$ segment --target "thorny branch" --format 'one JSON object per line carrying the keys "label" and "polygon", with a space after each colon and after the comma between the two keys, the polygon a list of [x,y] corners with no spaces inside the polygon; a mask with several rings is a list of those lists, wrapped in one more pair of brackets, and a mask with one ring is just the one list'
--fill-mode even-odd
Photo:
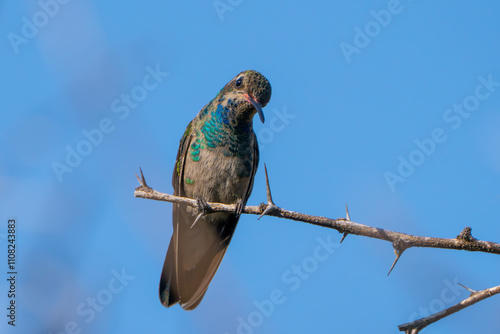
{"label": "thorny branch", "polygon": [[[456,238],[441,238],[417,236],[356,223],[350,220],[349,212],[346,204],[346,218],[339,218],[335,219],[305,214],[284,209],[275,205],[272,199],[266,165],[265,167],[267,194],[267,204],[262,203],[258,206],[245,206],[240,213],[259,215],[259,219],[264,215],[282,218],[309,223],[315,225],[334,229],[343,234],[341,243],[348,234],[363,236],[387,241],[392,243],[396,257],[389,271],[388,276],[405,250],[414,247],[451,249],[500,254],[500,243],[478,240],[472,236],[470,227],[465,227]],[[141,169],[141,178],[136,175],[141,186],[136,187],[134,194],[135,197],[188,205],[198,209],[199,216],[216,212],[234,212],[237,204],[229,204],[205,202],[209,209],[199,207],[200,199],[194,199],[176,196],[156,191],[148,186]],[[418,333],[421,329],[438,320],[499,292],[500,286],[472,293],[470,297],[458,304],[428,317],[407,324],[399,325],[400,330],[409,333]]]}
{"label": "thorny branch", "polygon": [[467,298],[456,304],[448,308],[427,317],[408,323],[400,325],[398,327],[400,331],[404,331],[408,334],[414,334],[418,333],[423,329],[429,325],[441,319],[459,311],[478,302],[483,300],[496,294],[500,293],[500,285],[491,288],[478,291],[471,290],[471,295]]}
{"label": "thorny branch", "polygon": [[[500,243],[478,240],[472,237],[470,227],[466,227],[456,238],[439,238],[419,236],[412,235],[369,226],[353,222],[346,218],[333,219],[319,216],[315,216],[292,211],[277,207],[272,201],[268,187],[268,204],[261,203],[259,206],[245,206],[241,212],[245,214],[266,215],[309,223],[315,225],[334,229],[342,233],[363,236],[388,241],[392,243],[398,259],[404,251],[412,247],[441,248],[484,252],[489,253],[500,254]],[[139,179],[141,186],[137,187],[134,193],[135,197],[169,202],[179,204],[183,203],[198,209],[198,201],[194,199],[176,196],[159,192],[147,186],[144,179]],[[207,202],[212,212],[234,212],[236,205],[232,204],[213,203]]]}

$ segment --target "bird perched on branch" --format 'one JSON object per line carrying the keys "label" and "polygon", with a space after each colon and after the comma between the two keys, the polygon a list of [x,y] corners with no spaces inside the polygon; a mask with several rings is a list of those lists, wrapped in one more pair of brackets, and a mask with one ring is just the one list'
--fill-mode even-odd
{"label": "bird perched on branch", "polygon": [[[169,307],[178,303],[186,310],[192,310],[199,305],[225,253],[234,232],[241,213],[251,193],[259,159],[259,149],[253,127],[253,116],[258,113],[261,121],[265,122],[262,108],[269,102],[271,95],[271,87],[269,81],[259,72],[249,70],[240,73],[224,86],[214,99],[207,104],[189,124],[181,139],[173,174],[174,195],[197,199],[198,209],[182,204],[173,204],[173,232],[162,271],[159,290],[160,300],[164,306]],[[210,209],[205,202],[217,202],[236,205],[236,212],[226,213],[221,212],[208,214]]]}

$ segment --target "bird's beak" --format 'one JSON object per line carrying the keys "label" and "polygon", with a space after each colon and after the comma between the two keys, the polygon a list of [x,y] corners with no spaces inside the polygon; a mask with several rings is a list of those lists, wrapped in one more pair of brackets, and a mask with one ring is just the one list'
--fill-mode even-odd
{"label": "bird's beak", "polygon": [[244,95],[248,102],[252,104],[254,106],[258,113],[261,121],[263,123],[265,122],[265,118],[262,110],[262,106],[260,102],[259,102],[253,97],[251,93],[244,93]]}

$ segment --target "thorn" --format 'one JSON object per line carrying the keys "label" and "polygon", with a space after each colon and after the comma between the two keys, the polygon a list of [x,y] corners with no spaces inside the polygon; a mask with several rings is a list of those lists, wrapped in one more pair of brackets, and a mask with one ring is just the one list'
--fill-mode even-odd
{"label": "thorn", "polygon": [[195,220],[191,226],[190,229],[192,229],[199,220],[204,214],[203,212],[200,212],[197,216]]}
{"label": "thorn", "polygon": [[143,172],[141,166],[140,168],[141,176],[141,180],[142,180],[141,184],[147,187],[147,185]]}
{"label": "thorn", "polygon": [[140,171],[141,175],[140,179],[139,177],[136,173],[135,175],[140,185],[134,189],[139,190],[144,190],[142,191],[153,190],[147,184],[141,168],[140,166]]}
{"label": "thorn", "polygon": [[268,204],[266,208],[259,217],[258,219],[259,221],[261,217],[262,219],[262,216],[266,215],[271,212],[274,212],[280,209],[275,205],[271,203],[272,204]]}
{"label": "thorn", "polygon": [[479,292],[476,290],[471,289],[462,284],[457,282],[457,284],[464,288],[465,289],[471,292],[471,296]]}
{"label": "thorn", "polygon": [[340,243],[342,243],[349,233],[345,232],[342,237],[340,241]]}
{"label": "thorn", "polygon": [[265,163],[264,164],[266,180],[266,186],[267,200],[268,204],[274,204],[271,193],[270,188],[269,180],[268,176],[267,167]]}
{"label": "thorn", "polygon": [[347,221],[351,221],[348,208],[347,203],[345,204],[346,212],[346,217]]}
{"label": "thorn", "polygon": [[398,261],[405,250],[411,247],[406,241],[399,239],[395,239],[397,240],[393,242],[394,253],[396,254],[396,257],[387,275],[388,276],[392,271]]}
{"label": "thorn", "polygon": [[[350,218],[350,216],[348,208],[347,203],[345,204],[346,212],[346,219],[347,221],[351,221]],[[340,241],[340,243],[342,243],[349,233],[345,232],[342,237]]]}
{"label": "thorn", "polygon": [[387,275],[388,276],[389,276],[395,266],[398,261],[400,257],[400,254],[397,254],[395,259]]}
{"label": "thorn", "polygon": [[198,214],[195,220],[191,226],[190,229],[192,229],[195,225],[201,218],[201,217],[210,213],[214,211],[213,210],[207,202],[203,199],[198,197],[199,198],[196,198],[197,203],[197,207],[196,208],[198,212]]}
{"label": "thorn", "polygon": [[389,276],[404,251],[404,249],[402,250],[398,250],[400,249],[396,247],[398,246],[394,246],[394,251],[396,255],[396,257],[387,275],[388,276]]}
{"label": "thorn", "polygon": [[263,216],[267,214],[272,212],[279,211],[279,208],[275,205],[273,201],[271,192],[270,187],[268,175],[267,168],[266,164],[264,163],[265,172],[266,180],[266,184],[267,202],[267,206],[266,208],[259,217],[258,220]]}

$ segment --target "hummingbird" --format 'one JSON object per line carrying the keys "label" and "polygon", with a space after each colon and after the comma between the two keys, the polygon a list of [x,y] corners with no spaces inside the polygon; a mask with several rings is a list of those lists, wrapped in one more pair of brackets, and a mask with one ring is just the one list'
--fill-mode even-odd
{"label": "hummingbird", "polygon": [[[230,242],[243,209],[252,191],[255,174],[258,168],[259,152],[256,136],[253,130],[253,117],[257,112],[263,124],[265,119],[262,109],[269,101],[271,96],[271,86],[268,80],[257,71],[248,70],[240,73],[225,85],[219,92],[198,114],[188,125],[181,139],[173,172],[172,182],[174,190],[174,195],[196,199],[198,204],[198,209],[184,204],[173,204],[173,232],[166,256],[160,280],[159,292],[161,302],[166,308],[179,303],[184,310],[194,310],[203,298],[218,268]],[[208,210],[207,202],[216,202],[235,205],[235,212],[221,212],[202,215],[197,218],[199,210]]]}

